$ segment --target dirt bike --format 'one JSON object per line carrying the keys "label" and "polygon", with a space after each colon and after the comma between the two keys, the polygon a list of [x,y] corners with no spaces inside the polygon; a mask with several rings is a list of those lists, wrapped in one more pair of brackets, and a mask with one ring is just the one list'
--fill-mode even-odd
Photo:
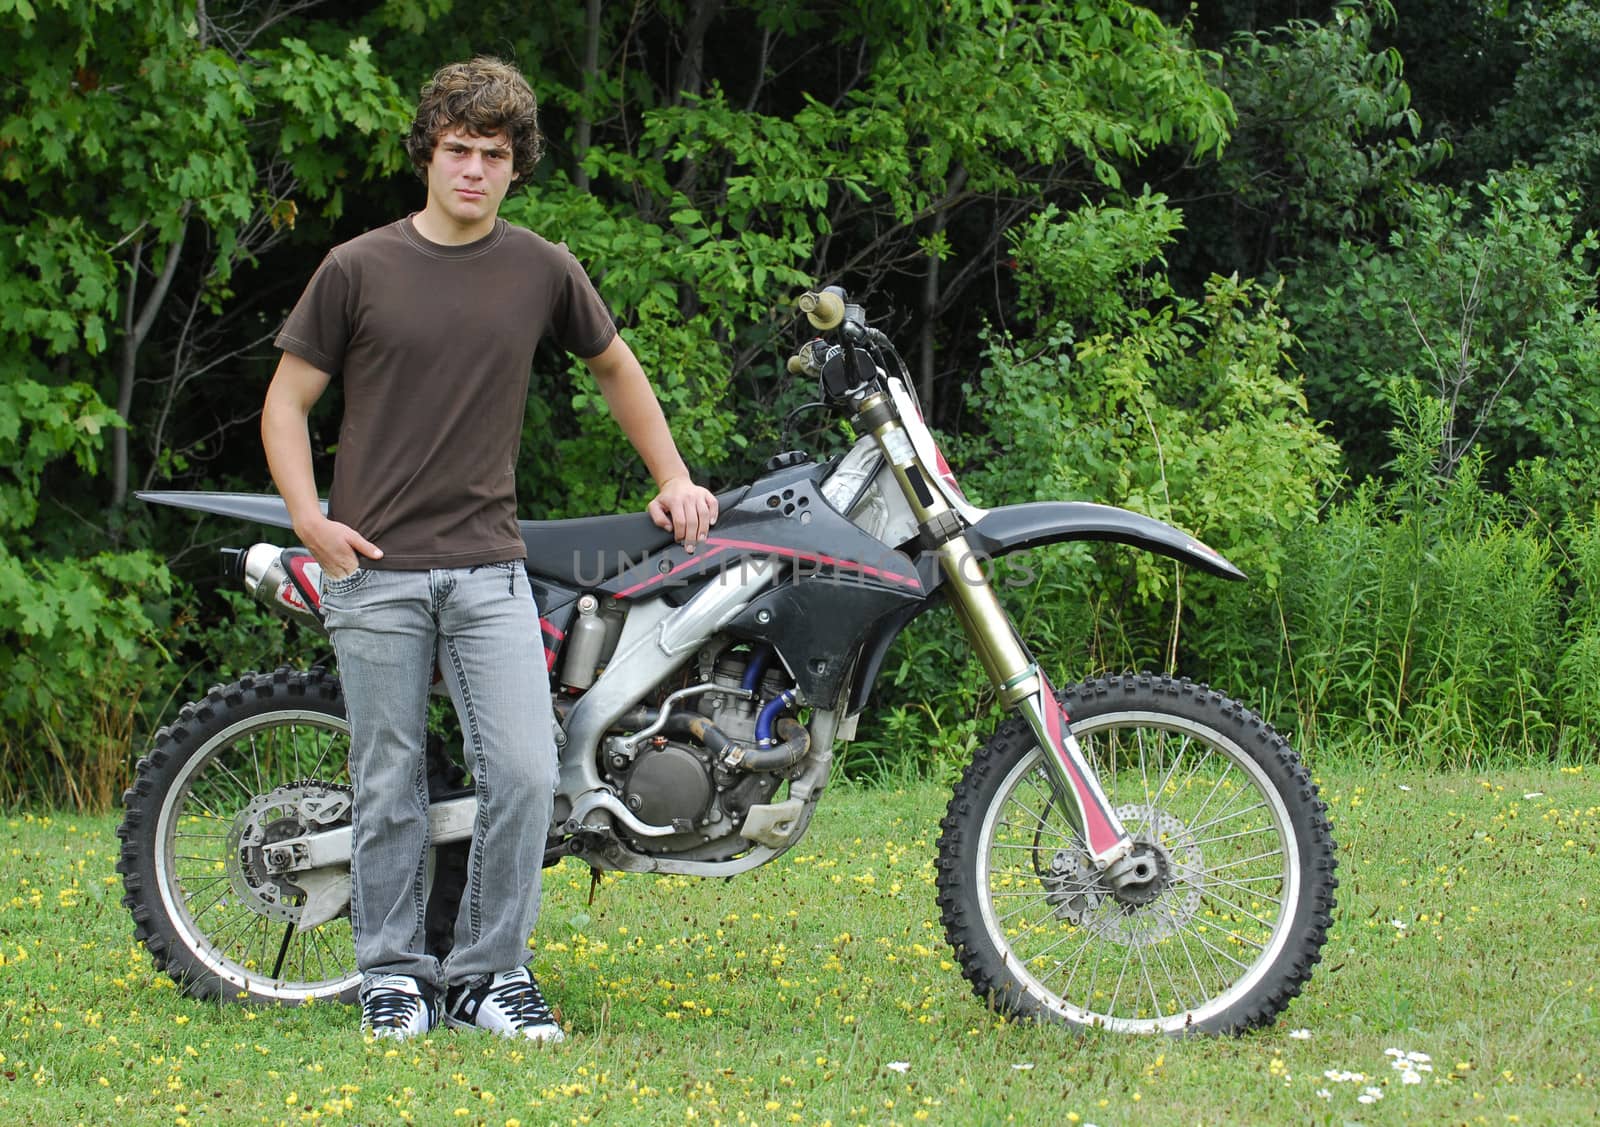
{"label": "dirt bike", "polygon": [[[1061,541],[1108,540],[1163,554],[1218,577],[1244,578],[1223,556],[1169,525],[1128,511],[1084,502],[1042,502],[983,510],[966,499],[921,414],[900,354],[839,289],[828,288],[798,299],[816,333],[788,362],[860,436],[846,453],[818,463],[801,451],[775,455],[757,480],[723,495],[711,536],[691,554],[641,513],[521,524],[556,708],[559,780],[545,865],[571,855],[595,870],[730,877],[774,860],[802,839],[827,782],[835,744],[853,737],[893,639],[909,621],[940,602],[952,607],[1009,717],[977,753],[954,788],[938,841],[937,898],[946,936],[973,991],[998,1012],[1133,1032],[1236,1032],[1271,1021],[1308,980],[1331,922],[1336,854],[1325,806],[1293,749],[1253,712],[1205,686],[1163,675],[1104,676],[1057,691],[1016,634],[982,565],[1012,552]],[[119,865],[138,940],[191,995],[248,1000],[353,999],[359,982],[349,927],[351,809],[346,712],[336,676],[319,668],[247,675],[186,706],[155,738],[126,794]],[[436,737],[428,752],[432,875],[427,914],[430,950],[447,950],[477,803],[469,779]],[[319,567],[303,547],[224,550],[231,573],[261,600],[319,631]],[[143,493],[144,500],[288,528],[287,510],[275,495]]]}

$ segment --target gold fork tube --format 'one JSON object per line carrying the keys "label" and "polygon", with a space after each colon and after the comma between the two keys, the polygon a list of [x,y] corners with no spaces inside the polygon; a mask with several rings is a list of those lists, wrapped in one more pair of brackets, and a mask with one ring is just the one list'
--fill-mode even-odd
{"label": "gold fork tube", "polygon": [[1128,855],[1132,843],[1070,730],[1068,720],[1046,678],[1018,638],[1010,620],[978,562],[970,541],[950,519],[951,507],[929,477],[887,395],[876,393],[862,404],[858,415],[882,419],[885,404],[891,413],[872,430],[915,517],[923,528],[948,527],[951,533],[933,550],[946,577],[946,594],[1004,707],[1020,711],[1034,731],[1049,767],[1058,802],[1085,842],[1088,855],[1101,869]]}
{"label": "gold fork tube", "polygon": [[[964,534],[958,532],[934,550],[948,581],[947,592],[952,606],[969,637],[988,676],[1000,692],[1002,702],[1009,708],[1028,695],[1029,690],[1020,680],[1034,665],[1016,636],[1009,619],[978,564],[974,550]],[[890,418],[872,431],[917,521],[925,527],[951,513],[951,507],[928,478],[899,419]],[[882,403],[893,405],[886,395],[878,393],[862,404],[863,413]]]}

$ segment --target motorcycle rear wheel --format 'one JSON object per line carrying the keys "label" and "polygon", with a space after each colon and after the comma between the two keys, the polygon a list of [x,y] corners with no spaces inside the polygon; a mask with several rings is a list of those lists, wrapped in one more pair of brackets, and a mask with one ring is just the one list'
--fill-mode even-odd
{"label": "motorcycle rear wheel", "polygon": [[1157,882],[1141,890],[1114,890],[1090,862],[1082,840],[1059,806],[1032,730],[1018,718],[1005,723],[978,753],[954,790],[939,843],[938,899],[948,939],[974,992],[1000,1013],[1133,1033],[1235,1033],[1270,1023],[1307,982],[1329,929],[1337,884],[1335,848],[1325,806],[1296,754],[1272,728],[1239,704],[1202,686],[1168,677],[1124,675],[1086,682],[1059,692],[1074,732],[1138,850],[1156,864]]}
{"label": "motorcycle rear wheel", "polygon": [[348,788],[348,724],[338,678],[317,668],[306,673],[282,668],[271,674],[248,674],[184,707],[172,724],[160,730],[124,796],[125,817],[117,832],[123,843],[117,868],[124,876],[124,903],[134,915],[136,937],[161,967],[192,997],[298,1004],[313,1000],[354,1002],[360,983],[347,913],[300,932],[296,927],[303,890],[261,869],[259,843],[294,836],[308,827],[296,810],[307,797],[336,802]]}

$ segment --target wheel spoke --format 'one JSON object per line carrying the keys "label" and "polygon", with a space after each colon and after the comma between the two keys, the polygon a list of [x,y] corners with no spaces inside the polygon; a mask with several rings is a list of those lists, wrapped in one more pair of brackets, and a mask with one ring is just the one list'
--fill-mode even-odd
{"label": "wheel spoke", "polygon": [[[247,929],[255,921],[261,918],[252,911],[243,907],[233,918],[210,933],[207,940],[216,951],[223,952],[233,943],[233,936]],[[228,942],[224,943],[225,938]]]}
{"label": "wheel spoke", "polygon": [[1262,861],[1285,856],[1285,851],[1280,849],[1228,861],[1211,866],[1206,869],[1206,876],[1212,876],[1223,871],[1257,863]]}
{"label": "wheel spoke", "polygon": [[255,778],[256,784],[254,793],[259,795],[267,792],[268,788],[263,780],[259,750],[256,740],[255,733],[251,733],[248,741],[249,755]]}
{"label": "wheel spoke", "polygon": [[1214,818],[1209,821],[1199,823],[1189,827],[1190,831],[1198,834],[1239,817],[1243,817],[1256,811],[1268,809],[1267,804],[1263,801],[1242,810],[1230,812]]}
{"label": "wheel spoke", "polygon": [[1029,958],[1030,963],[1049,957],[1060,946],[1075,938],[1080,938],[1081,942],[1074,948],[1056,961],[1055,969],[1039,977],[1040,983],[1047,983],[1051,977],[1070,966],[1074,967],[1073,973],[1060,990],[1064,997],[1076,975],[1076,965],[1080,963],[1084,957],[1094,950],[1095,938],[1087,928],[1077,927],[1066,931],[1062,936]]}
{"label": "wheel spoke", "polygon": [[1153,792],[1147,790],[1147,797],[1153,802],[1160,796],[1164,794],[1171,783],[1172,778],[1184,760],[1190,741],[1185,737],[1180,740],[1179,746],[1173,754],[1169,768]]}
{"label": "wheel spoke", "polygon": [[212,764],[227,780],[233,783],[238,792],[244,799],[246,805],[254,795],[262,793],[259,789],[252,792],[249,786],[240,779],[219,756]]}
{"label": "wheel spoke", "polygon": [[[1275,1014],[1297,992],[1312,956],[1325,939],[1332,894],[1329,864],[1308,873],[1301,865],[1307,852],[1333,858],[1321,807],[1293,753],[1269,728],[1216,694],[1170,678],[1111,678],[1067,691],[1063,698],[1082,751],[1133,842],[1134,859],[1152,868],[1154,884],[1118,887],[1090,861],[1083,837],[1050,784],[1043,752],[1014,727],[991,742],[989,754],[965,774],[950,805],[950,827],[941,843],[956,864],[940,866],[941,900],[959,907],[977,901],[978,912],[961,915],[947,909],[946,926],[969,978],[982,986],[1006,985],[992,997],[1002,1007],[1032,1014],[1043,1008],[1077,1023],[1129,1030],[1237,1029]],[[1291,888],[1318,905],[1319,917],[1286,942]]]}
{"label": "wheel spoke", "polygon": [[[1195,887],[1218,884],[1235,890],[1250,896],[1255,899],[1267,902],[1280,908],[1284,905],[1281,898],[1264,892],[1256,892],[1244,887],[1246,881],[1241,881],[1222,879],[1214,879],[1207,873],[1205,879],[1190,882],[1190,886]],[[1275,877],[1246,878],[1246,880],[1281,880],[1281,876]]]}
{"label": "wheel spoke", "polygon": [[191,917],[197,920],[218,904],[224,901],[232,889],[226,876],[219,876],[205,882],[191,892],[186,890],[185,899],[192,903],[197,892],[202,891],[219,882],[225,885],[222,891],[197,912],[191,911]]}
{"label": "wheel spoke", "polygon": [[1118,969],[1115,983],[1112,988],[1106,1007],[1107,1013],[1112,1016],[1118,1016],[1118,1001],[1133,953],[1133,948],[1130,944],[1123,947],[1123,955],[1121,963]]}
{"label": "wheel spoke", "polygon": [[1035,906],[1048,902],[1053,894],[1047,891],[1037,895],[1028,903],[1019,906],[1013,909],[1004,916],[998,918],[998,923],[1003,927],[1009,920]]}
{"label": "wheel spoke", "polygon": [[[1195,938],[1213,957],[1220,956],[1242,970],[1248,969],[1250,964],[1236,958],[1212,940],[1192,924],[1184,925],[1183,930]],[[1238,942],[1247,944],[1261,950],[1264,946],[1229,933],[1228,938]]]}
{"label": "wheel spoke", "polygon": [[1137,947],[1141,975],[1151,1000],[1152,1011],[1155,1016],[1164,1016],[1165,1011],[1152,974],[1150,964],[1153,951],[1147,951],[1146,947],[1142,945]]}
{"label": "wheel spoke", "polygon": [[[1231,767],[1226,767],[1214,780],[1210,789],[1192,813],[1190,821],[1197,822],[1206,815],[1207,810],[1219,791],[1225,789],[1224,785],[1232,773]],[[1228,801],[1232,800],[1231,796]]]}
{"label": "wheel spoke", "polygon": [[[1201,991],[1201,999],[1203,1000],[1205,988],[1204,977],[1196,964],[1187,942],[1183,929],[1179,926],[1175,928],[1173,935],[1184,964],[1186,964],[1192,984]],[[1174,983],[1174,992],[1180,1003],[1180,1008],[1187,1011],[1194,1007]]]}
{"label": "wheel spoke", "polygon": [[[320,674],[291,674],[271,679],[248,674],[206,712],[188,711],[183,728],[157,737],[166,754],[140,770],[151,786],[142,802],[148,830],[128,834],[124,859],[149,858],[164,879],[148,879],[145,905],[154,911],[174,955],[168,971],[190,982],[225,982],[250,995],[291,999],[330,997],[354,979],[354,953],[348,924],[332,921],[302,933],[287,916],[294,901],[285,895],[279,908],[272,877],[260,869],[259,849],[229,849],[228,843],[269,841],[300,832],[299,796],[315,785],[347,785],[348,724]],[[263,797],[290,786],[279,801],[261,802]]]}
{"label": "wheel spoke", "polygon": [[[1046,834],[1058,839],[1068,846],[1082,848],[1081,840],[1075,831],[1070,833],[1056,830],[1041,822],[1035,825],[1026,826],[1007,820],[1001,827],[1016,830],[1021,833]],[[1005,843],[1008,848],[1031,849],[1037,847],[1018,843]]]}
{"label": "wheel spoke", "polygon": [[1217,895],[1209,888],[1204,888],[1202,892],[1202,898],[1230,908],[1231,912],[1245,917],[1270,932],[1274,929],[1274,925],[1256,915],[1252,912]]}
{"label": "wheel spoke", "polygon": [[1269,824],[1264,824],[1252,829],[1202,838],[1186,835],[1185,844],[1196,847],[1207,847],[1225,842],[1265,833],[1277,834],[1276,827]]}
{"label": "wheel spoke", "polygon": [[[324,741],[321,749],[309,775],[314,778],[322,778],[321,773],[329,751],[333,748],[333,742],[331,738]],[[335,774],[342,775],[343,769]]]}

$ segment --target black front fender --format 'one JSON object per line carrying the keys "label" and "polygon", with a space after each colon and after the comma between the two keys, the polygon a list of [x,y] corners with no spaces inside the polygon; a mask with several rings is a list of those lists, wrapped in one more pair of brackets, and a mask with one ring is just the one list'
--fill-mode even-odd
{"label": "black front fender", "polygon": [[[1191,536],[1159,520],[1116,507],[1082,502],[1037,502],[993,509],[965,534],[979,557],[992,559],[1029,548],[1068,541],[1101,541],[1121,543],[1167,556],[1214,575],[1239,581],[1248,577],[1217,552]],[[927,600],[879,622],[866,642],[856,670],[848,712],[855,713],[864,707],[894,638],[912,619],[941,600],[944,575],[930,553],[918,562],[931,596]]]}
{"label": "black front fender", "polygon": [[1246,575],[1215,551],[1182,531],[1156,519],[1115,507],[1083,502],[1037,502],[994,509],[966,532],[969,540],[979,555],[995,558],[1032,547],[1068,541],[1102,541],[1122,543],[1173,558],[1208,573],[1233,580],[1244,580]]}

